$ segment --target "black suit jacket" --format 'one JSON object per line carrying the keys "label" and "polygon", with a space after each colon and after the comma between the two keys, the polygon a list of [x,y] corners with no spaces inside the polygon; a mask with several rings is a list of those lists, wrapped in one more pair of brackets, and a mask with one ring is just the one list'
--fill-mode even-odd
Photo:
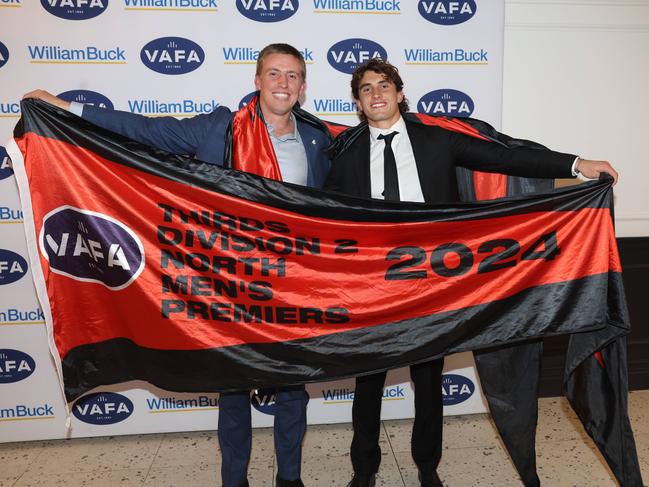
{"label": "black suit jacket", "polygon": [[[516,176],[535,178],[563,178],[572,177],[571,167],[576,155],[559,153],[544,149],[521,147],[506,147],[494,142],[483,140],[435,126],[425,125],[406,115],[404,118],[413,150],[424,199],[427,203],[450,203],[460,201],[456,171],[457,166],[487,172],[496,172]],[[333,157],[331,170],[325,184],[325,189],[363,197],[371,198],[370,167],[370,138],[369,129],[365,127],[352,142],[348,144]]]}

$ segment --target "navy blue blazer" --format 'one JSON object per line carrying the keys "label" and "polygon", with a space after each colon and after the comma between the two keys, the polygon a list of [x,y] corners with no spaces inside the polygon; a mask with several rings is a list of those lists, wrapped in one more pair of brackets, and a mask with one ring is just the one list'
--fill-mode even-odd
{"label": "navy blue blazer", "polygon": [[[201,161],[223,166],[226,134],[234,114],[226,107],[220,106],[208,114],[201,114],[190,118],[178,119],[171,117],[159,117],[154,118],[122,111],[100,108],[90,105],[84,105],[82,117],[98,126],[125,136],[137,141],[175,154],[192,156]],[[297,118],[297,126],[306,151],[308,168],[307,177],[307,186],[319,188],[323,186],[330,168],[330,160],[325,150],[332,141],[329,133]]]}
{"label": "navy blue blazer", "polygon": [[[438,127],[423,124],[408,114],[404,114],[404,120],[413,150],[420,184],[425,203],[453,203],[461,201],[456,169],[458,166],[473,170],[500,173],[529,178],[572,178],[571,168],[576,155],[556,152],[545,149],[529,148],[521,144],[511,148]],[[326,190],[339,192],[367,198],[371,198],[370,163],[370,134],[367,126],[357,126],[357,137],[333,155],[332,167],[325,185]]]}

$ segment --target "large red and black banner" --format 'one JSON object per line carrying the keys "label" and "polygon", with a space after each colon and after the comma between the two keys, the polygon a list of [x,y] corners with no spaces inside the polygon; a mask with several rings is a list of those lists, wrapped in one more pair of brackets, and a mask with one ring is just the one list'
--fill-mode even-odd
{"label": "large red and black banner", "polygon": [[66,395],[70,400],[99,385],[141,379],[171,391],[227,391],[333,379],[397,367],[456,352],[511,345],[556,334],[577,334],[582,340],[568,351],[567,370],[573,371],[596,352],[626,335],[629,329],[611,213],[612,193],[610,182],[600,181],[544,194],[443,207],[360,199],[281,183],[152,149],[111,133],[41,102],[23,102],[22,118],[15,131],[15,141],[24,158],[24,167],[14,158],[31,243],[38,288],[61,360]]}
{"label": "large red and black banner", "polygon": [[28,105],[15,137],[23,155],[42,272],[51,309],[55,342],[63,362],[66,391],[71,398],[96,385],[141,378],[168,390],[232,390],[341,377],[404,365],[441,355],[554,334],[601,330],[605,334],[623,335],[629,329],[620,293],[620,269],[610,213],[611,191],[609,183],[597,183],[538,196],[464,205],[454,208],[369,201],[292,186],[149,149],[105,132],[68,114],[61,115],[34,103]]}

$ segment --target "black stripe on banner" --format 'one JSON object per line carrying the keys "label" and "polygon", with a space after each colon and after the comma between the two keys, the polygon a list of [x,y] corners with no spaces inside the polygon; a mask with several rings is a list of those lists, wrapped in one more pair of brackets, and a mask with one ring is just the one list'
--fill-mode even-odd
{"label": "black stripe on banner", "polygon": [[436,205],[407,202],[390,202],[344,195],[272,180],[198,161],[193,158],[171,154],[139,143],[99,127],[75,115],[38,100],[29,99],[21,101],[22,117],[14,132],[16,139],[29,132],[87,149],[112,162],[178,183],[208,190],[308,216],[344,221],[387,222],[458,221],[489,219],[531,212],[572,211],[584,208],[609,208],[612,203],[612,190],[610,181],[599,181],[559,189],[547,194],[531,194],[481,202],[459,203]]}
{"label": "black stripe on banner", "polygon": [[[71,401],[94,387],[139,379],[147,381],[165,390],[183,392],[233,391],[330,380],[396,368],[458,352],[481,349],[535,338],[579,332],[588,345],[575,352],[583,357],[593,353],[611,340],[629,333],[625,309],[610,309],[602,297],[612,290],[621,290],[621,274],[605,273],[573,281],[534,287],[510,298],[482,305],[420,318],[312,338],[276,343],[250,344],[203,350],[159,350],[140,347],[124,337],[78,347],[70,351],[63,361],[63,372],[67,398]],[[623,307],[624,301],[617,300],[615,305]],[[568,364],[574,364],[574,359],[567,357]]]}

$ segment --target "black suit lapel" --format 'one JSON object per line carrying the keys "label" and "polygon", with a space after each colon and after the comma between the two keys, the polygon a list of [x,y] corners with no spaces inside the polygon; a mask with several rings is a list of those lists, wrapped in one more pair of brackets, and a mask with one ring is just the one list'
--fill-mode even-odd
{"label": "black suit lapel", "polygon": [[368,129],[367,133],[360,136],[358,143],[353,145],[353,157],[355,162],[354,166],[356,169],[355,177],[358,184],[359,196],[367,198],[371,198],[370,160],[370,135]]}
{"label": "black suit lapel", "polygon": [[410,123],[406,120],[406,125],[416,163],[419,180],[425,202],[434,202],[434,195],[433,182],[435,177],[433,165],[430,161],[433,150],[431,140],[431,134],[426,132],[426,127],[417,123]]}

